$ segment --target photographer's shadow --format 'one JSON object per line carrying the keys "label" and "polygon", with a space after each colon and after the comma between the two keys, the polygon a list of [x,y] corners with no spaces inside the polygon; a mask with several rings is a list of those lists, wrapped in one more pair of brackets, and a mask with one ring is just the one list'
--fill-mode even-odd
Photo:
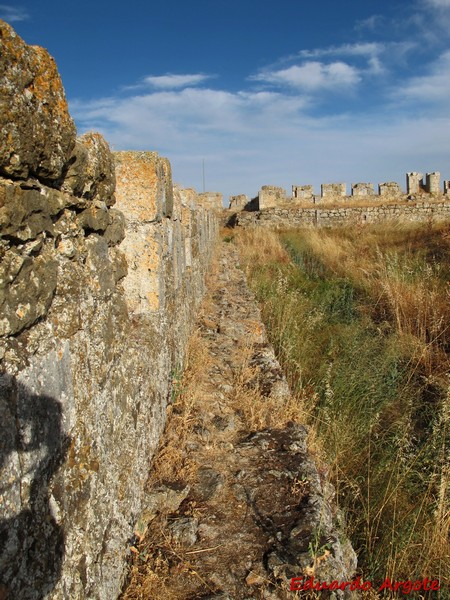
{"label": "photographer's shadow", "polygon": [[63,527],[58,522],[58,506],[55,500],[50,498],[49,485],[65,458],[70,440],[62,430],[61,405],[57,400],[48,396],[34,394],[12,376],[0,374],[0,585],[0,600],[40,600],[53,590],[60,577],[65,548]]}

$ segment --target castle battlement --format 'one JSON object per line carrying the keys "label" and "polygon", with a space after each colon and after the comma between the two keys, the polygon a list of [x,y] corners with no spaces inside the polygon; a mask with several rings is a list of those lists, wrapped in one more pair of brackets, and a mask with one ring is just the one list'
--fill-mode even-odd
{"label": "castle battlement", "polygon": [[442,191],[440,184],[440,172],[426,173],[425,177],[421,172],[407,172],[406,177],[406,194],[397,182],[380,182],[376,193],[374,183],[366,182],[351,183],[351,194],[347,195],[347,186],[345,182],[331,183],[322,183],[320,193],[316,195],[312,184],[292,185],[292,193],[290,197],[286,194],[285,188],[268,185],[262,186],[257,196],[250,203],[247,196],[239,195],[230,197],[229,208],[235,210],[259,210],[276,207],[288,203],[292,205],[298,204],[343,203],[351,203],[353,199],[373,201],[379,200],[383,202],[394,200],[399,201],[415,200],[418,194],[422,200],[428,196],[439,197],[450,197],[450,180],[444,180]]}

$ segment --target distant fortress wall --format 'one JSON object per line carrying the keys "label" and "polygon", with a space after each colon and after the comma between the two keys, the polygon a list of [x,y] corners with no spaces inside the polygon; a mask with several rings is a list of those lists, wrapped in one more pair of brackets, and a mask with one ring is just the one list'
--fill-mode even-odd
{"label": "distant fortress wall", "polygon": [[294,206],[275,207],[253,212],[245,211],[237,212],[228,218],[228,224],[234,226],[259,226],[271,228],[322,227],[340,226],[347,224],[366,224],[384,221],[413,222],[432,222],[444,220],[450,220],[450,202],[442,200],[427,200],[404,203],[390,203],[366,206],[347,206],[313,207],[309,208]]}
{"label": "distant fortress wall", "polygon": [[343,182],[321,184],[320,195],[315,195],[313,185],[292,185],[292,195],[288,197],[284,188],[275,186],[263,185],[257,196],[250,201],[244,194],[230,197],[229,208],[237,211],[242,210],[261,210],[285,205],[308,204],[350,203],[355,200],[362,201],[401,201],[424,200],[430,196],[436,199],[440,197],[450,197],[450,180],[444,180],[442,191],[440,185],[440,172],[427,173],[425,177],[421,172],[408,172],[406,176],[406,194],[397,182],[386,182],[378,184],[378,193],[375,192],[375,187],[373,183],[361,182],[351,184],[351,195],[347,195],[347,185]]}

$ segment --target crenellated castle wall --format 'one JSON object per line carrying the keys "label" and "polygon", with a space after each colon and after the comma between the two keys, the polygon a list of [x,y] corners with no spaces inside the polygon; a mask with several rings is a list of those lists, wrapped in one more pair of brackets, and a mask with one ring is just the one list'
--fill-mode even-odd
{"label": "crenellated castle wall", "polygon": [[406,194],[397,182],[387,182],[378,184],[378,191],[376,195],[373,183],[351,183],[351,196],[347,195],[347,187],[345,183],[327,183],[321,185],[320,195],[316,195],[312,185],[292,185],[292,197],[287,197],[285,190],[279,187],[264,185],[251,203],[243,203],[240,199],[244,197],[240,195],[230,197],[229,209],[240,210],[260,210],[264,209],[300,205],[306,208],[308,204],[328,205],[333,204],[346,204],[350,205],[356,201],[366,200],[370,202],[383,202],[420,200],[425,201],[429,199],[448,199],[449,189],[449,182],[444,179],[442,191],[440,185],[440,172],[427,173],[425,179],[422,173],[414,172],[406,173]]}

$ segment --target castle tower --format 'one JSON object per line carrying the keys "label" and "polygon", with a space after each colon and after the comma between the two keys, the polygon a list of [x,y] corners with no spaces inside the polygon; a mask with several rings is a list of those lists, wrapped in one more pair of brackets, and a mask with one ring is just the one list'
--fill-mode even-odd
{"label": "castle tower", "polygon": [[274,186],[264,185],[259,192],[259,209],[275,207],[286,200],[286,192],[283,188]]}
{"label": "castle tower", "polygon": [[370,196],[374,195],[374,187],[373,183],[352,183],[351,188],[351,195],[354,196]]}
{"label": "castle tower", "polygon": [[306,185],[302,186],[296,185],[292,185],[292,198],[295,200],[300,201],[304,200],[309,201],[313,201],[314,195],[313,185]]}
{"label": "castle tower", "polygon": [[440,172],[435,172],[431,173],[426,173],[426,186],[425,188],[428,193],[438,195],[436,194],[440,194]]}
{"label": "castle tower", "polygon": [[420,192],[423,188],[423,174],[416,172],[411,172],[406,174],[406,182],[407,194],[415,194]]}
{"label": "castle tower", "polygon": [[340,199],[346,196],[346,183],[332,183],[330,184],[321,184],[321,197],[324,199],[329,199],[331,200]]}

